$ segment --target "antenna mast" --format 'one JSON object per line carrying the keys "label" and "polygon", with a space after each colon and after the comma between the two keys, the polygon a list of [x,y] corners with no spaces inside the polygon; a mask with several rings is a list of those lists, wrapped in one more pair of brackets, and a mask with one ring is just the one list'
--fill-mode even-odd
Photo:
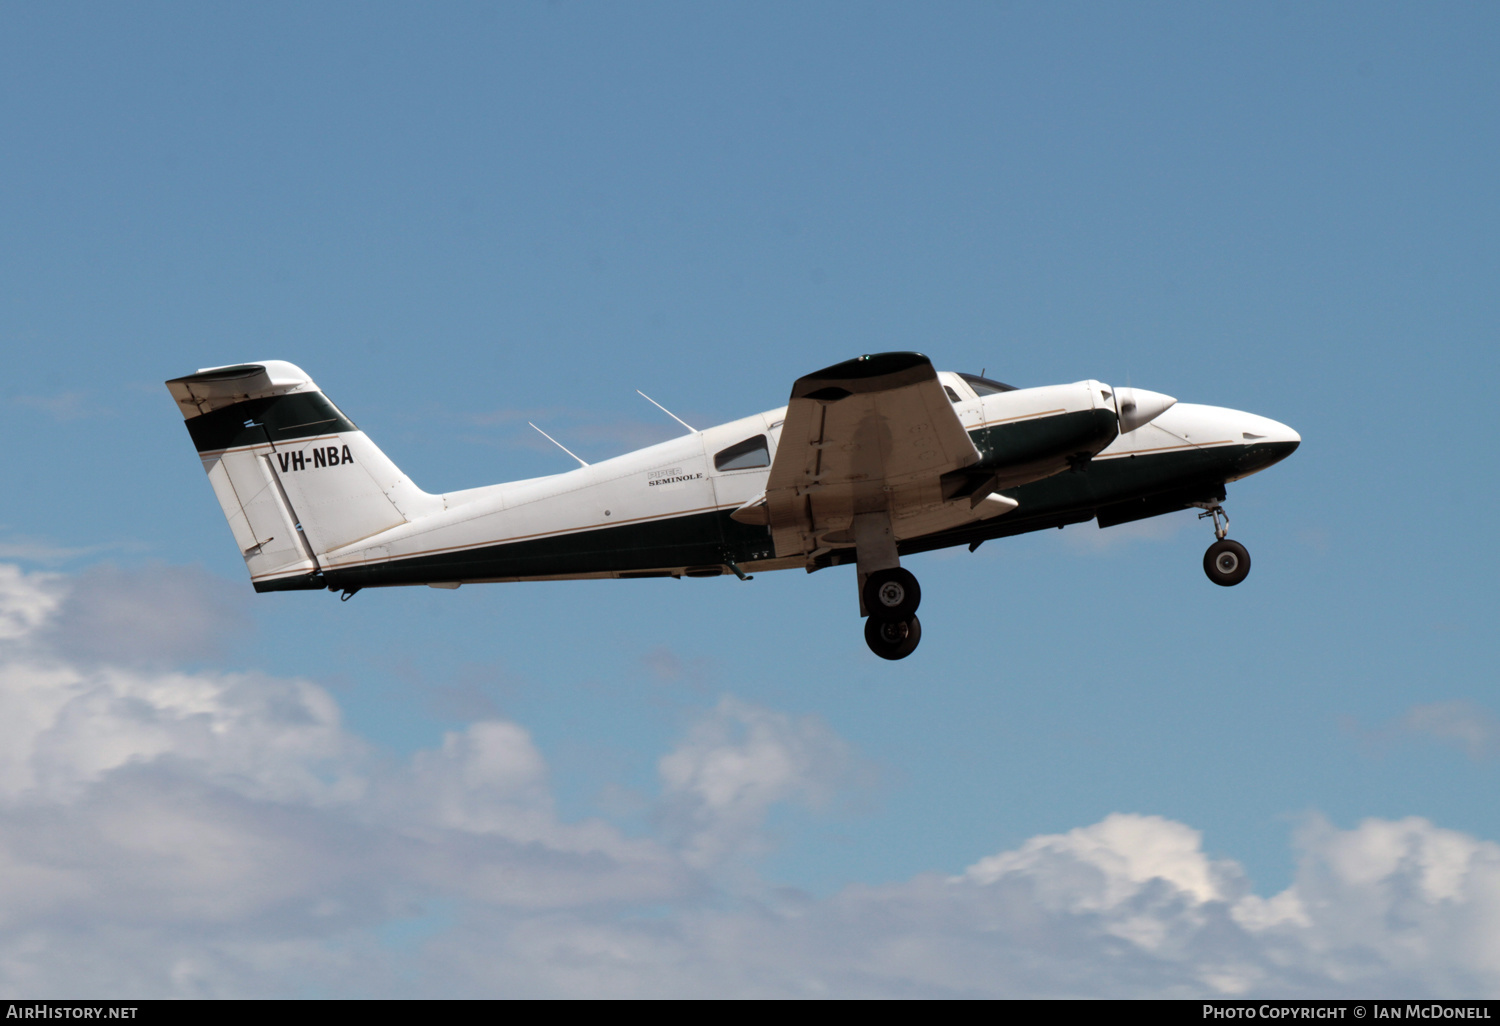
{"label": "antenna mast", "polygon": [[528,421],[528,424],[568,455],[585,467],[590,465],[564,446],[559,442],[533,423]]}
{"label": "antenna mast", "polygon": [[647,395],[642,390],[636,389],[641,396],[671,417],[690,431],[696,433],[695,429],[663,406]]}

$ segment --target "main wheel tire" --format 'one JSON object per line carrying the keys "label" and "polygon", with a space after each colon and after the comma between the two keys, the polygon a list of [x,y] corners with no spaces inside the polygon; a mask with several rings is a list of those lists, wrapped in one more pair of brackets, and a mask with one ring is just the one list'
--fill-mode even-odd
{"label": "main wheel tire", "polygon": [[903,568],[896,567],[876,571],[869,574],[863,586],[862,597],[866,611],[870,618],[890,622],[898,622],[910,619],[915,613],[920,603],[921,595],[920,588],[914,575]]}
{"label": "main wheel tire", "polygon": [[1227,587],[1236,585],[1245,579],[1250,570],[1251,563],[1249,554],[1245,547],[1237,542],[1227,539],[1216,542],[1206,550],[1203,563],[1205,572],[1209,579],[1216,584]]}
{"label": "main wheel tire", "polygon": [[873,653],[884,659],[891,660],[903,659],[915,650],[921,640],[921,627],[919,619],[913,616],[903,621],[881,621],[872,616],[866,619],[864,632],[867,644]]}

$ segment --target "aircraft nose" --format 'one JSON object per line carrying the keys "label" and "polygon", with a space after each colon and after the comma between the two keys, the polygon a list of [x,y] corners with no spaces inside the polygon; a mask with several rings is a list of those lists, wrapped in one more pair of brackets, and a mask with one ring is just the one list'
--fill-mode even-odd
{"label": "aircraft nose", "polygon": [[1127,433],[1145,425],[1176,404],[1177,400],[1164,394],[1143,389],[1126,387],[1115,390],[1115,395],[1120,433]]}
{"label": "aircraft nose", "polygon": [[1298,432],[1286,425],[1268,418],[1252,415],[1245,415],[1241,435],[1245,448],[1240,460],[1242,476],[1265,468],[1290,456],[1300,445],[1301,437]]}
{"label": "aircraft nose", "polygon": [[1301,437],[1297,431],[1282,423],[1262,417],[1255,417],[1253,424],[1248,425],[1242,433],[1244,441],[1271,445],[1275,446],[1281,451],[1283,456],[1289,455],[1300,445]]}
{"label": "aircraft nose", "polygon": [[1274,443],[1279,450],[1278,459],[1283,459],[1292,454],[1300,446],[1301,440],[1300,434],[1288,426],[1277,422],[1272,422],[1277,428],[1272,437]]}

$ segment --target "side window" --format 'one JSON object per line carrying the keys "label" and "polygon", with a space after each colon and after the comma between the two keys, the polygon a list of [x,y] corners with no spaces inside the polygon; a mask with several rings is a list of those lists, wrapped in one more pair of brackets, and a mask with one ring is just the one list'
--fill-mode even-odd
{"label": "side window", "polygon": [[956,404],[961,401],[958,395],[950,386],[944,385],[943,387],[951,403]]}
{"label": "side window", "polygon": [[721,451],[714,456],[714,464],[717,470],[724,471],[747,469],[768,466],[770,462],[767,441],[765,435],[757,435]]}

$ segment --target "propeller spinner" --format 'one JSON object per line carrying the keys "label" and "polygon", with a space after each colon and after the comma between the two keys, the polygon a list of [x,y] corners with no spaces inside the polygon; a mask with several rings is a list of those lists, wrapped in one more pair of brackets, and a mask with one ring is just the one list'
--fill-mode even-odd
{"label": "propeller spinner", "polygon": [[1119,429],[1122,434],[1135,430],[1150,422],[1175,404],[1177,400],[1171,396],[1139,388],[1125,387],[1114,389],[1114,396],[1119,423]]}

